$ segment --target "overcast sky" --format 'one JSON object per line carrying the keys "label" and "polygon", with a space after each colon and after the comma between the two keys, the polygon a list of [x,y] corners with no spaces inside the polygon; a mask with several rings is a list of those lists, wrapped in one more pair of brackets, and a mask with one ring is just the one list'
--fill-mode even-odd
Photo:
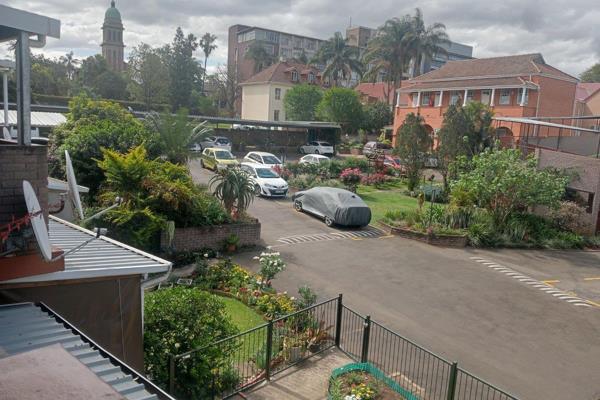
{"label": "overcast sky", "polygon": [[[336,31],[344,31],[350,24],[377,27],[388,18],[413,12],[414,6],[422,9],[426,23],[441,22],[445,24],[451,40],[471,45],[477,58],[522,53],[541,52],[548,63],[575,76],[600,60],[600,0],[508,0],[492,1],[470,0],[421,0],[401,2],[397,0],[140,0],[116,0],[116,6],[120,10],[125,28],[124,37],[127,51],[142,41],[157,46],[170,42],[178,25],[197,36],[210,32],[217,35],[217,49],[209,62],[211,68],[226,61],[227,49],[227,27],[234,24],[253,25],[326,39]],[[100,53],[101,28],[106,8],[110,6],[110,0],[1,0],[7,5],[59,19],[62,24],[60,40],[49,39],[43,52],[50,56],[58,56],[72,50],[78,58]],[[7,54],[6,46],[1,46],[0,57]],[[199,50],[196,56],[203,58]]]}

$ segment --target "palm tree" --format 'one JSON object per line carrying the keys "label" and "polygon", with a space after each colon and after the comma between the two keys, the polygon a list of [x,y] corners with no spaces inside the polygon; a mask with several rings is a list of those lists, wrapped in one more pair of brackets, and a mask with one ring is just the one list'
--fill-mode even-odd
{"label": "palm tree", "polygon": [[249,175],[245,172],[238,168],[228,168],[212,177],[209,183],[209,187],[215,196],[222,202],[224,207],[231,216],[235,220],[248,208],[254,199],[255,195],[254,185],[250,179]]}
{"label": "palm tree", "polygon": [[421,64],[425,59],[431,57],[437,53],[445,54],[446,50],[441,46],[449,43],[449,39],[445,29],[445,25],[441,23],[435,23],[426,27],[423,18],[422,11],[416,7],[415,14],[411,19],[411,31],[409,41],[409,52],[411,56],[413,64],[412,66],[411,77],[419,76],[419,71]]}
{"label": "palm tree", "polygon": [[364,77],[375,82],[380,73],[385,73],[385,79],[388,84],[388,91],[391,90],[390,85],[395,90],[399,88],[405,70],[408,65],[410,59],[409,54],[409,40],[411,37],[411,20],[409,16],[405,16],[402,18],[393,18],[388,20],[379,29],[379,34],[369,41],[367,49],[363,59],[365,63],[370,67]]}
{"label": "palm tree", "polygon": [[273,63],[275,59],[273,55],[269,54],[263,45],[259,42],[255,42],[249,46],[244,58],[254,61],[254,73],[258,73],[269,66]]}
{"label": "palm tree", "polygon": [[75,75],[76,67],[76,65],[80,63],[80,61],[74,58],[74,54],[72,50],[71,52],[67,53],[63,56],[60,57],[60,62],[65,66],[68,80],[73,80]]}
{"label": "palm tree", "polygon": [[340,79],[345,80],[349,84],[353,71],[362,76],[363,70],[363,65],[359,58],[359,49],[353,46],[349,46],[340,32],[336,32],[332,38],[325,42],[310,63],[318,63],[326,66],[323,72],[323,76],[333,80],[334,86],[338,86]]}
{"label": "palm tree", "polygon": [[202,37],[199,44],[202,49],[205,56],[204,65],[204,70],[202,80],[202,93],[204,93],[205,81],[207,73],[206,69],[207,67],[207,61],[210,55],[217,47],[217,45],[213,43],[217,40],[217,36],[210,33],[206,32]]}

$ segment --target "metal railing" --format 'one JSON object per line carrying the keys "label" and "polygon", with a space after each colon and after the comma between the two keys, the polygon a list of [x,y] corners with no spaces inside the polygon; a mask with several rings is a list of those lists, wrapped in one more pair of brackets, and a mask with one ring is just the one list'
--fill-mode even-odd
{"label": "metal railing", "polygon": [[422,347],[366,316],[360,314],[344,305],[342,295],[328,300],[231,337],[221,340],[199,349],[170,357],[169,392],[177,395],[176,381],[178,371],[186,371],[195,367],[189,363],[201,361],[191,355],[204,351],[224,355],[219,365],[212,365],[207,389],[203,395],[197,394],[195,398],[228,398],[261,382],[270,380],[272,376],[317,354],[335,346],[354,360],[374,365],[416,398],[424,400],[518,400],[516,398],[458,367],[458,363],[453,363]]}

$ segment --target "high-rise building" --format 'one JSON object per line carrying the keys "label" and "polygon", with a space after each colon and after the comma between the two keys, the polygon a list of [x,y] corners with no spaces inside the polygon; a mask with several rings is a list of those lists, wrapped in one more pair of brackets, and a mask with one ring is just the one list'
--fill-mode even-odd
{"label": "high-rise building", "polygon": [[123,71],[125,67],[124,60],[124,49],[123,34],[124,28],[122,22],[120,11],[115,7],[115,1],[111,0],[111,7],[107,9],[102,29],[103,33],[103,39],[101,44],[103,57],[105,58],[110,69],[117,72]]}

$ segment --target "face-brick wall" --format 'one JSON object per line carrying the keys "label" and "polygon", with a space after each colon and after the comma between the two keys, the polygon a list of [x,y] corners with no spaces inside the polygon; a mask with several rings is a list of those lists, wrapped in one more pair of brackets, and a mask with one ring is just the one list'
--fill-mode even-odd
{"label": "face-brick wall", "polygon": [[[254,246],[260,243],[261,224],[257,221],[253,223],[230,224],[204,227],[176,228],[171,247],[177,251],[196,251],[208,248],[215,250],[222,250],[224,246],[224,241],[232,234],[237,235],[239,239],[239,246]],[[161,236],[161,248],[165,249],[169,247],[167,237],[164,232]]]}

